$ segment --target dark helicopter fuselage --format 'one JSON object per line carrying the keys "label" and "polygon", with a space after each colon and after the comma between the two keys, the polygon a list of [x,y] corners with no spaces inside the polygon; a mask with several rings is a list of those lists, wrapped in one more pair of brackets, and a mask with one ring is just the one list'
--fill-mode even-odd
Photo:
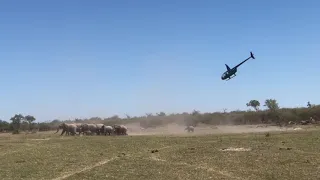
{"label": "dark helicopter fuselage", "polygon": [[233,68],[229,70],[228,70],[222,74],[221,78],[222,80],[229,79],[230,79],[231,76],[235,75],[236,71],[237,73],[237,68]]}
{"label": "dark helicopter fuselage", "polygon": [[243,64],[244,63],[251,58],[254,59],[255,59],[255,58],[252,52],[250,52],[250,57],[246,59],[237,65],[235,67],[231,68],[226,64],[225,65],[227,69],[227,71],[226,71],[222,74],[221,79],[224,80],[228,79],[228,80],[234,77],[235,75],[236,77],[237,68]]}

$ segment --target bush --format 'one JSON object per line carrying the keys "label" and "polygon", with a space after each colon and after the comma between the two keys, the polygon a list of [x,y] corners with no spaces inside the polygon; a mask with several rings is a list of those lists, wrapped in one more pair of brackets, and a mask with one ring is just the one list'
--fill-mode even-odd
{"label": "bush", "polygon": [[20,134],[20,131],[18,129],[14,129],[12,132],[12,134]]}

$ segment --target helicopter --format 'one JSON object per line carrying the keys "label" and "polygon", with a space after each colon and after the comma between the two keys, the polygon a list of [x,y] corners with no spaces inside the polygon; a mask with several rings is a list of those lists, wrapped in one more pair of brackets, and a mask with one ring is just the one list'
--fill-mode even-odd
{"label": "helicopter", "polygon": [[231,69],[226,63],[225,65],[227,69],[227,71],[222,74],[221,79],[223,80],[227,80],[227,81],[236,76],[237,68],[245,62],[250,59],[250,58],[255,59],[254,55],[251,51],[250,53],[250,57],[246,59]]}

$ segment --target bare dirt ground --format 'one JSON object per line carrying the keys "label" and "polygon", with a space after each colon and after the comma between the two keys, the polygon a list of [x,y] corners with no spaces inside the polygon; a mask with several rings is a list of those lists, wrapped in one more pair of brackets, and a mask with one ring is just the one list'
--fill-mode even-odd
{"label": "bare dirt ground", "polygon": [[[298,131],[315,128],[312,126],[308,126],[306,125],[302,126],[282,127],[262,124],[258,125],[220,125],[216,126],[203,124],[199,124],[192,133],[189,133],[185,130],[186,126],[181,125],[174,123],[161,126],[154,128],[149,128],[145,129],[140,127],[139,123],[124,124],[128,129],[128,134],[133,136],[140,135],[180,135],[178,136],[196,135],[222,134],[246,133],[256,133],[273,132],[294,131]],[[10,133],[0,133],[1,138],[6,136],[9,137],[14,136]],[[42,132],[42,133],[49,134],[54,134],[55,131]],[[41,140],[49,140],[47,139],[39,139]]]}
{"label": "bare dirt ground", "polygon": [[281,128],[278,126],[255,125],[222,125],[216,126],[201,124],[196,127],[193,133],[188,133],[185,129],[186,126],[181,125],[177,124],[174,123],[165,125],[161,127],[144,129],[140,127],[139,123],[132,123],[130,124],[125,124],[128,128],[128,134],[131,135],[188,135],[192,134],[196,135],[217,134],[222,134],[245,133],[256,133],[263,132],[284,131],[301,130],[304,128],[298,127],[289,127]]}

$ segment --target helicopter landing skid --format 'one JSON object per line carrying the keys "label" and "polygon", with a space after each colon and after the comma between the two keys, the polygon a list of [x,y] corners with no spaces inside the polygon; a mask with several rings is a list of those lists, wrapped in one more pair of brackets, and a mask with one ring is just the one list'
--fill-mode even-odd
{"label": "helicopter landing skid", "polygon": [[236,74],[232,75],[234,76],[231,76],[227,79],[225,80],[228,81],[236,76]]}

